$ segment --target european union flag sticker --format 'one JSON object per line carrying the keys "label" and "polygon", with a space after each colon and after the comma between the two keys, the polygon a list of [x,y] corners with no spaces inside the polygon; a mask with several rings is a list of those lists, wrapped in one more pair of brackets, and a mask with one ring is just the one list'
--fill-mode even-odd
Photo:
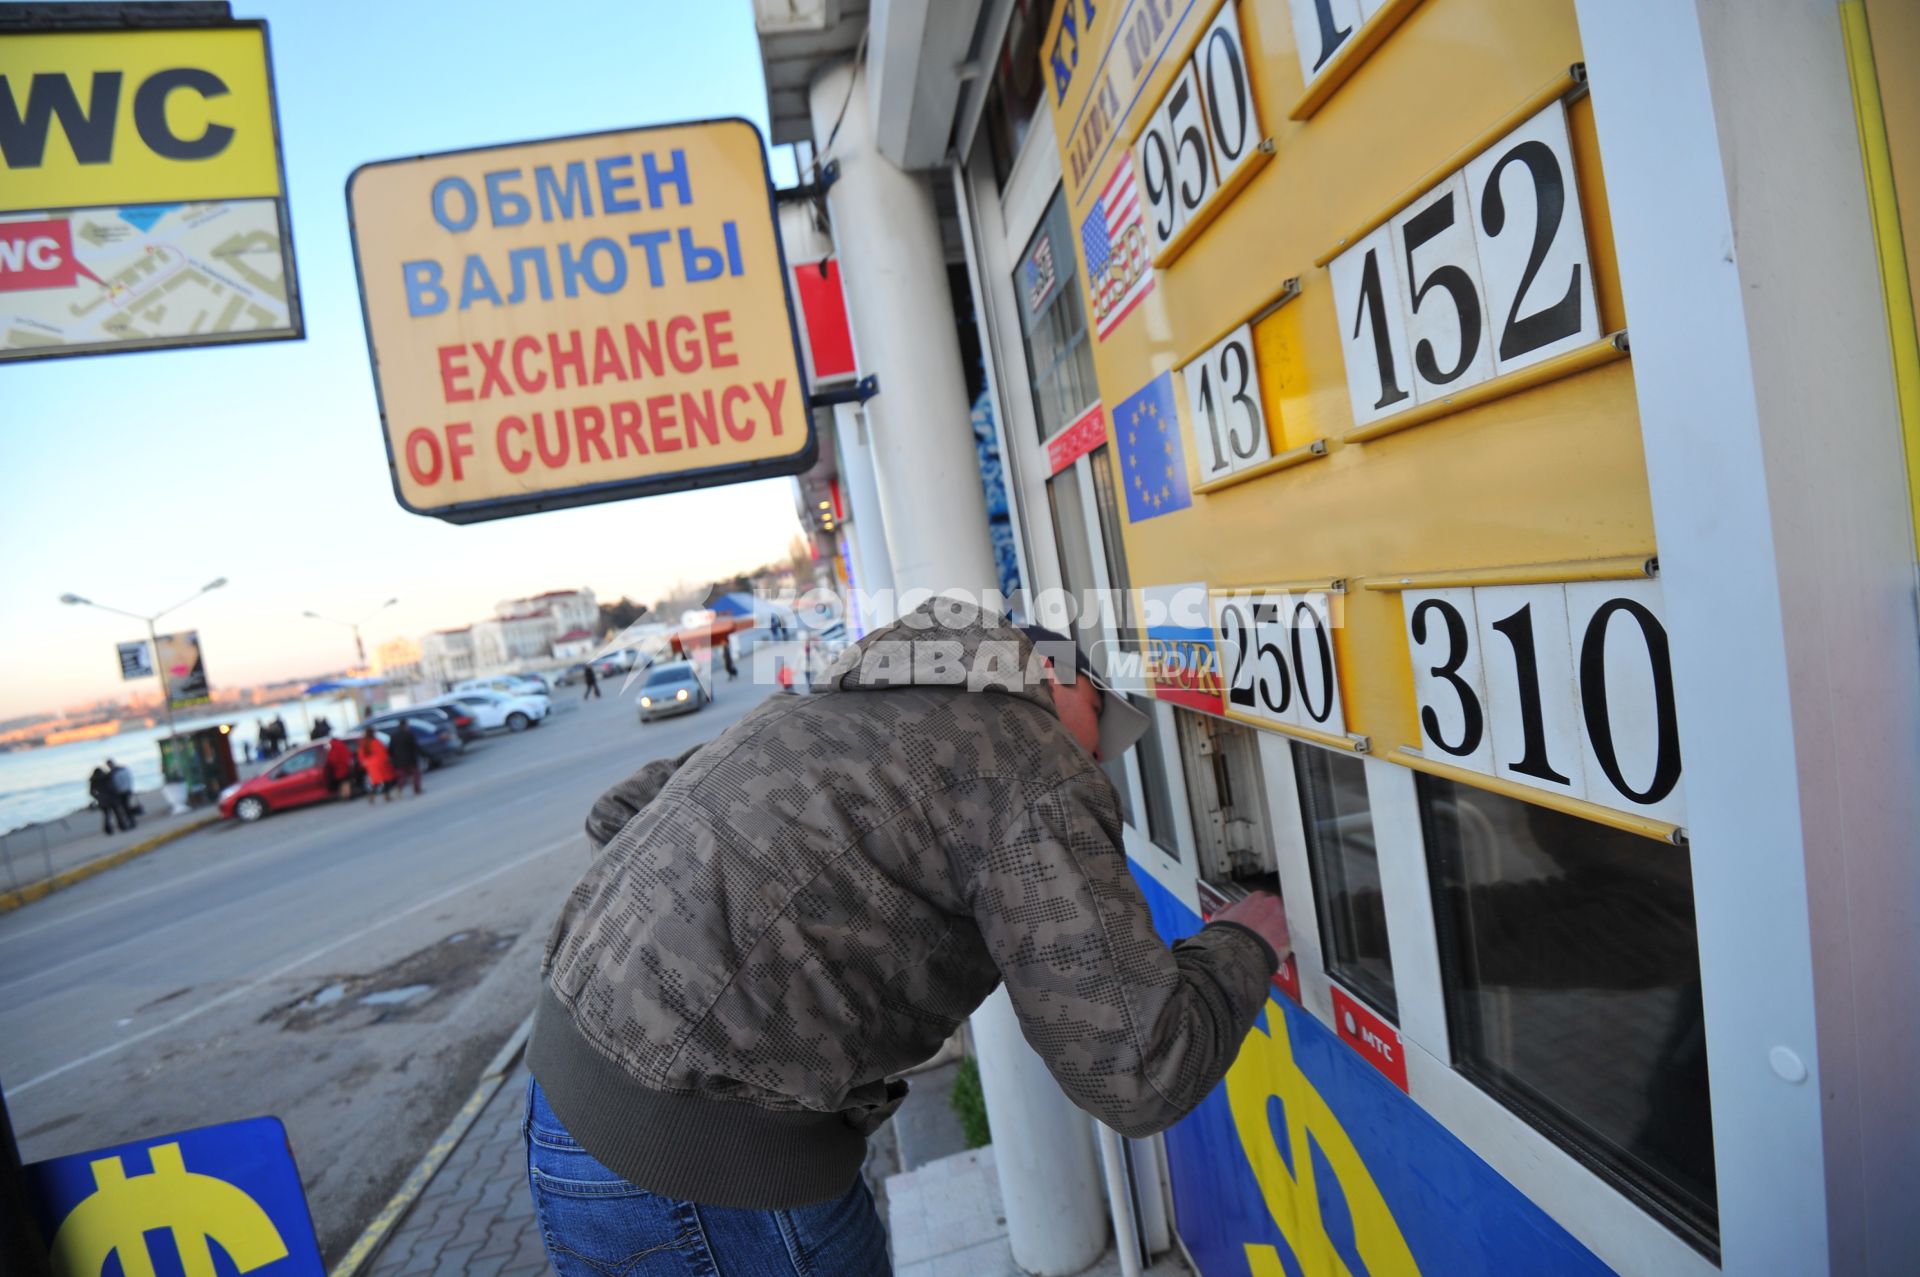
{"label": "european union flag sticker", "polygon": [[1115,408],[1112,418],[1127,501],[1129,522],[1137,522],[1190,507],[1192,503],[1172,386],[1172,372],[1164,372]]}
{"label": "european union flag sticker", "polygon": [[259,1275],[263,1277],[326,1277],[301,1181],[282,1123],[273,1117],[260,1117],[43,1161],[24,1168],[54,1273],[93,1276],[104,1274]]}

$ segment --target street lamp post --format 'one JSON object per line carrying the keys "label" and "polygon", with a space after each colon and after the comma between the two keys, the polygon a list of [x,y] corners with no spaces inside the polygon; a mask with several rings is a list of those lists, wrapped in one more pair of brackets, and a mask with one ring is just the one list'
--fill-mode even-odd
{"label": "street lamp post", "polygon": [[152,615],[144,615],[100,604],[77,594],[67,593],[60,596],[62,604],[86,606],[142,621],[147,626],[152,660],[160,682],[162,704],[166,719],[169,739],[173,739],[175,734],[170,687],[164,662],[158,650],[155,624],[157,620],[212,591],[228,585],[227,577],[219,577],[205,585],[193,595]]}
{"label": "street lamp post", "polygon": [[346,621],[326,616],[310,610],[303,613],[306,618],[318,619],[350,628],[354,637],[359,666],[364,669],[368,664],[359,627],[379,612],[398,603],[397,597],[389,599],[356,621]]}

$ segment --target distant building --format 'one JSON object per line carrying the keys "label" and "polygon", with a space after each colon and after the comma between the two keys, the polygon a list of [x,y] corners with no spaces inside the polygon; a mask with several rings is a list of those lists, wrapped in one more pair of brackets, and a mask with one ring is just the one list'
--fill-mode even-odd
{"label": "distant building", "polygon": [[405,637],[397,637],[378,646],[375,653],[375,669],[392,684],[410,684],[423,679],[423,649],[420,643]]}
{"label": "distant building", "polygon": [[551,648],[553,657],[560,660],[579,661],[591,656],[595,649],[598,641],[594,631],[587,629],[575,629],[560,635],[553,640]]}
{"label": "distant building", "polygon": [[471,625],[473,662],[477,673],[489,673],[505,670],[528,663],[552,660],[552,646],[555,639],[572,627],[564,627],[551,610],[543,610],[497,616]]}
{"label": "distant building", "polygon": [[598,602],[592,590],[583,589],[549,591],[533,597],[500,601],[495,608],[495,619],[518,619],[534,613],[545,612],[551,614],[558,626],[556,636],[581,628],[597,634],[602,629]]}
{"label": "distant building", "polygon": [[421,641],[421,671],[425,680],[445,688],[475,674],[474,637],[470,626],[436,631],[425,636]]}

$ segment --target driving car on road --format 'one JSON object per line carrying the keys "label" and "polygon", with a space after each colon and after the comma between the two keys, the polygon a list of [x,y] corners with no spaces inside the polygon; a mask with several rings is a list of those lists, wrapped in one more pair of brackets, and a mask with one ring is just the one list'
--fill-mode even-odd
{"label": "driving car on road", "polygon": [[516,733],[538,724],[549,713],[550,703],[546,698],[511,695],[491,690],[471,689],[452,693],[430,703],[445,706],[456,706],[473,717],[483,732],[503,729]]}
{"label": "driving car on road", "polygon": [[653,666],[639,689],[639,718],[643,724],[658,718],[697,711],[711,699],[693,664],[685,661]]}

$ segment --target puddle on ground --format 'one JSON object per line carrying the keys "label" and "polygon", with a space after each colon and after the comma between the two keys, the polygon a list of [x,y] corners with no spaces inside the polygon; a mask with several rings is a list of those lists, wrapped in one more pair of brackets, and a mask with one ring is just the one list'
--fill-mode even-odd
{"label": "puddle on ground", "polygon": [[339,1025],[359,1027],[397,1019],[431,1019],[459,993],[475,985],[517,938],[517,934],[504,934],[483,930],[463,930],[375,971],[349,975],[334,974],[298,998],[274,1008],[261,1017],[261,1022],[279,1021],[284,1029],[303,1030]]}

